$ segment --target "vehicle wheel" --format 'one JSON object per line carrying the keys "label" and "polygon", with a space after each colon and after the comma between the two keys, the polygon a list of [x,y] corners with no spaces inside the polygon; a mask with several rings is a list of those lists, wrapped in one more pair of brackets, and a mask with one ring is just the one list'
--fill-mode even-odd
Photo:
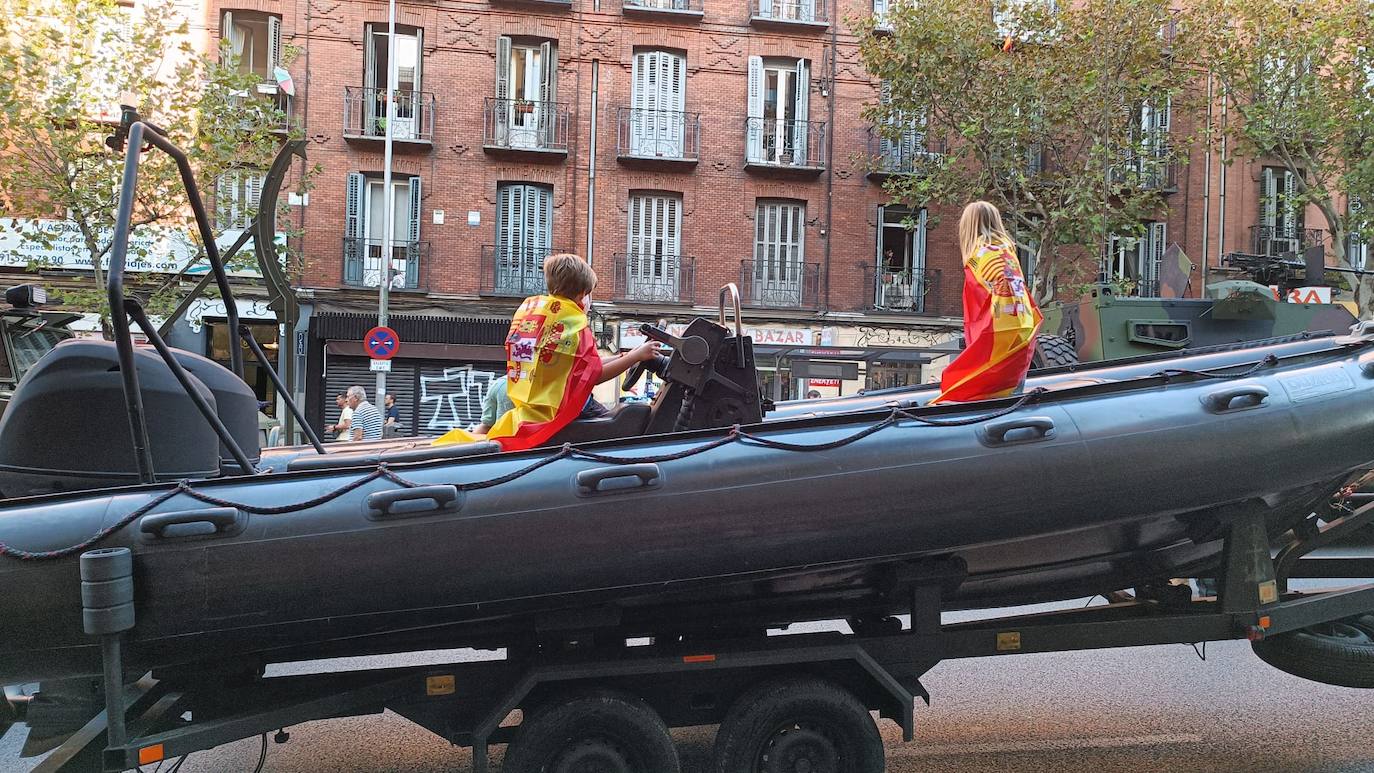
{"label": "vehicle wheel", "polygon": [[1374,688],[1374,614],[1364,614],[1262,639],[1252,643],[1253,650],[1263,661],[1280,670],[1305,679],[1338,686],[1361,688]]}
{"label": "vehicle wheel", "polygon": [[1032,368],[1043,368],[1078,364],[1080,360],[1073,344],[1064,337],[1056,335],[1043,334],[1036,337],[1036,350],[1033,355]]}
{"label": "vehicle wheel", "polygon": [[803,677],[781,679],[765,683],[748,691],[736,700],[719,729],[716,740],[714,770],[718,773],[883,773],[885,765],[883,745],[875,723],[865,708],[851,693],[828,681]]}
{"label": "vehicle wheel", "polygon": [[508,749],[502,769],[506,773],[676,773],[680,770],[676,749],[663,721],[646,703],[633,698],[606,691],[579,696],[535,710],[521,725]]}

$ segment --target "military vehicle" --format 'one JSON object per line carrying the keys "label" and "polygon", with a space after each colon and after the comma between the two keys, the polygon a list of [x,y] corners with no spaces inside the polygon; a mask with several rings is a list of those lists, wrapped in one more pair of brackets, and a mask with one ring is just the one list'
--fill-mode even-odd
{"label": "military vehicle", "polygon": [[1237,276],[1248,277],[1208,283],[1202,298],[1183,298],[1192,264],[1175,244],[1166,253],[1161,265],[1166,269],[1158,292],[1177,297],[1147,297],[1121,294],[1112,283],[1096,283],[1079,299],[1047,305],[1033,366],[1038,368],[1134,357],[1154,353],[1245,342],[1290,340],[1319,332],[1345,332],[1357,321],[1347,308],[1336,304],[1280,302],[1271,287],[1276,285],[1284,296],[1291,286],[1324,284],[1326,268],[1321,265],[1322,255],[1309,256],[1316,264],[1293,257],[1228,254],[1222,263]]}
{"label": "military vehicle", "polygon": [[58,344],[77,335],[70,327],[71,323],[81,318],[80,314],[44,311],[39,308],[47,302],[47,294],[43,288],[31,283],[10,288],[5,294],[5,301],[9,307],[0,312],[0,413],[6,408],[19,381],[44,355]]}

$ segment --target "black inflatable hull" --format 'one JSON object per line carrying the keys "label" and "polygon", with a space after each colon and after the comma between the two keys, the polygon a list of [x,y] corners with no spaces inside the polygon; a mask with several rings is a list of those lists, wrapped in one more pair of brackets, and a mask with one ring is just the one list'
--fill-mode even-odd
{"label": "black inflatable hull", "polygon": [[[1233,353],[1226,362],[1249,363],[1275,352],[1284,357],[1242,379],[1150,378],[1103,383],[1112,366],[1046,377],[1064,387],[994,422],[933,428],[907,418],[842,447],[804,452],[738,441],[668,462],[605,492],[587,489],[587,472],[614,466],[603,462],[561,458],[509,483],[463,493],[449,510],[387,517],[368,505],[368,495],[398,487],[379,478],[318,506],[285,515],[245,514],[216,535],[156,536],[133,522],[100,544],[133,549],[138,620],[127,641],[137,669],[175,664],[297,659],[416,648],[519,643],[538,630],[602,626],[629,635],[681,632],[700,627],[757,627],[828,616],[855,617],[903,609],[909,600],[892,591],[903,572],[964,565],[969,575],[951,598],[952,607],[998,606],[1085,595],[1203,571],[1218,559],[1220,519],[1240,508],[1264,510],[1275,533],[1287,528],[1374,456],[1374,348],[1364,339],[1329,339],[1296,348],[1272,347]],[[97,643],[82,633],[77,558],[50,561],[0,560],[0,684],[98,673]],[[167,490],[157,485],[0,503],[0,542],[35,551],[77,543]],[[196,491],[260,507],[304,501],[337,489],[367,471],[356,467],[196,482]],[[825,403],[750,429],[770,440],[809,445],[837,442],[888,417],[888,407]],[[550,453],[535,451],[398,465],[394,469],[416,485],[480,481],[513,472]],[[624,458],[677,454],[722,436],[722,430],[598,443],[595,451]],[[1011,401],[940,408],[924,415],[944,419],[983,415]],[[179,493],[152,514],[208,507]],[[1180,356],[1168,368],[1216,367],[1218,361]]]}

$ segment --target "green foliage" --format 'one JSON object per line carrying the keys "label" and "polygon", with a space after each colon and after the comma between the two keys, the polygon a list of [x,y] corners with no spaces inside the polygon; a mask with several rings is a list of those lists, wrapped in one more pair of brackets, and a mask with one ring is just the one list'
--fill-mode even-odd
{"label": "green foliage", "polygon": [[1183,159],[1189,142],[1176,131],[1169,135],[1141,130],[1142,104],[1162,106],[1171,101],[1175,115],[1189,104],[1186,36],[1173,34],[1170,0],[1083,0],[1053,13],[1041,2],[1007,3],[996,25],[986,0],[948,0],[942,3],[899,3],[889,14],[890,35],[869,35],[861,45],[864,61],[889,94],[865,114],[884,134],[895,141],[913,116],[923,117],[929,144],[943,146],[943,153],[922,157],[914,173],[890,177],[887,188],[893,199],[913,207],[938,204],[960,206],[974,199],[988,199],[1000,208],[1023,248],[1038,248],[1033,282],[1042,301],[1069,276],[1086,270],[1095,275],[1108,235],[1138,229],[1142,220],[1163,214],[1160,178]]}
{"label": "green foliage", "polygon": [[[170,140],[188,152],[201,196],[212,199],[218,179],[228,170],[241,167],[266,169],[282,140],[273,130],[285,125],[285,117],[273,102],[258,96],[259,77],[241,70],[229,51],[201,58],[190,45],[190,33],[182,14],[171,0],[156,0],[131,11],[110,0],[0,0],[0,101],[0,202],[10,202],[9,212],[24,216],[13,227],[24,241],[51,249],[59,230],[75,230],[84,249],[80,257],[92,266],[95,290],[65,293],[68,307],[105,313],[103,268],[110,251],[124,157],[103,144],[118,119],[118,104],[131,100],[145,119],[167,130]],[[198,246],[193,217],[174,161],[158,151],[143,155],[133,213],[135,232],[163,229],[171,237]],[[178,283],[162,277],[133,277],[130,284],[155,288],[147,299],[153,313],[175,306]],[[166,258],[149,252],[166,248],[154,239],[131,240],[130,258]]]}
{"label": "green foliage", "polygon": [[[1297,208],[1317,207],[1326,223],[1328,265],[1349,267],[1344,248],[1349,233],[1374,235],[1371,206],[1347,212],[1347,197],[1374,204],[1374,50],[1374,8],[1368,0],[1330,0],[1323,2],[1259,0],[1200,0],[1189,12],[1199,29],[1202,58],[1229,116],[1212,141],[1228,141],[1228,162],[1244,158],[1287,169],[1296,176],[1296,195],[1279,205]],[[1374,278],[1356,281],[1356,301],[1365,313],[1374,310]],[[1230,24],[1205,23],[1217,19],[1230,19]]]}

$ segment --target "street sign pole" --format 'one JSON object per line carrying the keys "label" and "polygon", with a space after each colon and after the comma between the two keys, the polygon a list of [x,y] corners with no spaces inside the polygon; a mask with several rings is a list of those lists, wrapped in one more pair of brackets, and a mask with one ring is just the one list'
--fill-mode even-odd
{"label": "street sign pole", "polygon": [[[385,204],[383,233],[384,237],[381,253],[378,323],[378,327],[386,327],[389,322],[389,298],[394,230],[394,194],[392,169],[395,114],[395,97],[398,86],[398,72],[396,64],[396,0],[388,0],[388,40],[386,102],[386,115],[384,147],[383,197]],[[386,371],[378,371],[376,381],[376,406],[385,406],[386,380]]]}

